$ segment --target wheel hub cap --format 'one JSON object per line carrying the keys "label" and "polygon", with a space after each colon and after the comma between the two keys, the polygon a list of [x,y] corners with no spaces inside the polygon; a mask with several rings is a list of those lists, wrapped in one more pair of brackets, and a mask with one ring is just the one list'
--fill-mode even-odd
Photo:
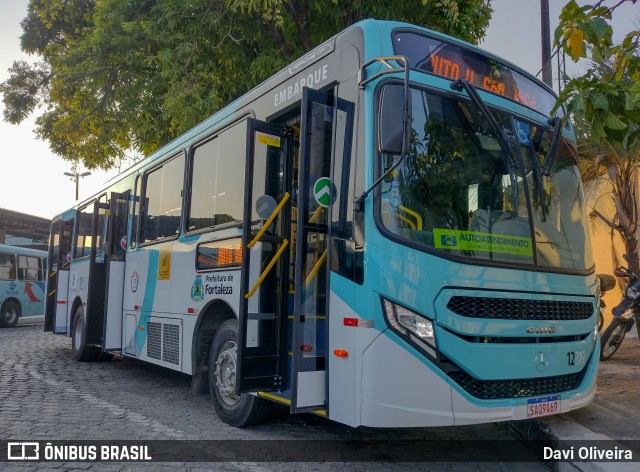
{"label": "wheel hub cap", "polygon": [[236,381],[236,360],[237,346],[235,342],[226,342],[223,346],[215,363],[215,372],[216,386],[220,394],[222,400],[229,405],[234,405],[240,400],[240,396],[235,393]]}

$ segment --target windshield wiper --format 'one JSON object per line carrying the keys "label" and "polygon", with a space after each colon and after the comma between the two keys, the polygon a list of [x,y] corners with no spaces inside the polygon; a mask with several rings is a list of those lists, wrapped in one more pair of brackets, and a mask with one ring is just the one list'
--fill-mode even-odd
{"label": "windshield wiper", "polygon": [[[541,208],[541,221],[546,222],[546,215],[548,212],[545,201],[546,196],[543,185],[542,175],[536,152],[540,145],[544,131],[542,128],[538,127],[535,132],[533,137],[529,137],[530,141],[528,146],[526,146],[529,151],[529,158],[532,164],[535,181]],[[512,122],[512,126],[515,130],[515,121],[513,117],[511,117]]]}
{"label": "windshield wiper", "polygon": [[492,113],[478,93],[474,86],[466,80],[462,79],[452,82],[450,86],[453,90],[460,91],[465,90],[472,102],[480,111],[485,117],[495,135],[496,139],[500,146],[510,177],[513,193],[513,207],[515,216],[518,216],[518,188],[516,172],[517,167],[517,161],[511,150],[509,145],[503,134],[499,124]]}
{"label": "windshield wiper", "polygon": [[540,170],[541,175],[549,177],[553,166],[557,157],[560,141],[562,134],[562,119],[556,116],[556,117],[549,119],[548,123],[554,127],[554,138],[552,143],[548,151],[544,161]]}

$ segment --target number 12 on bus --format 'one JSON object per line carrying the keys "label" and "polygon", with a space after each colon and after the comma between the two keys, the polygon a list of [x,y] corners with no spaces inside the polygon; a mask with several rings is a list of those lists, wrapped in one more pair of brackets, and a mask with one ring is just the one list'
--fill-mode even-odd
{"label": "number 12 on bus", "polygon": [[[45,329],[72,337],[72,354],[80,361],[95,360],[116,353],[190,374],[194,393],[209,392],[216,412],[225,423],[241,427],[264,420],[275,403],[287,405],[292,413],[311,412],[351,426],[398,427],[435,426],[510,420],[568,411],[586,405],[594,398],[597,361],[596,284],[572,127],[549,114],[556,100],[550,89],[512,64],[455,39],[403,23],[368,20],[349,27],[112,181],[98,194],[57,215],[52,221]],[[432,58],[453,61],[460,69],[500,84],[492,88],[441,73]]]}

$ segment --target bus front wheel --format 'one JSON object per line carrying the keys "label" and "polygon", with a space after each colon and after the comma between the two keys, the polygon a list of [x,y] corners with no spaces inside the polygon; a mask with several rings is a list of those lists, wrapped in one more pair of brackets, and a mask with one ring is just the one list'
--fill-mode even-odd
{"label": "bus front wheel", "polygon": [[18,321],[20,314],[20,308],[19,304],[12,300],[9,300],[4,303],[0,315],[0,327],[12,327],[16,325]]}
{"label": "bus front wheel", "polygon": [[235,318],[224,322],[217,330],[210,349],[208,375],[209,389],[216,413],[223,422],[232,426],[241,428],[259,423],[267,419],[271,414],[273,405],[267,401],[250,394],[236,394],[237,338],[238,324]]}
{"label": "bus front wheel", "polygon": [[95,346],[90,346],[86,344],[87,335],[86,330],[86,320],[83,306],[79,304],[74,313],[73,322],[71,334],[72,338],[72,354],[76,361],[84,362],[99,360],[101,356],[101,350]]}

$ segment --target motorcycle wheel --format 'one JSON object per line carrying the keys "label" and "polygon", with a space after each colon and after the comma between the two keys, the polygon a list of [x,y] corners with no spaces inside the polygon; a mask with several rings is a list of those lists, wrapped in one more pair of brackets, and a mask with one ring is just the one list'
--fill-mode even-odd
{"label": "motorcycle wheel", "polygon": [[615,353],[622,343],[627,331],[626,328],[626,322],[618,318],[613,318],[610,324],[601,336],[601,345],[600,360],[604,361],[610,358]]}

